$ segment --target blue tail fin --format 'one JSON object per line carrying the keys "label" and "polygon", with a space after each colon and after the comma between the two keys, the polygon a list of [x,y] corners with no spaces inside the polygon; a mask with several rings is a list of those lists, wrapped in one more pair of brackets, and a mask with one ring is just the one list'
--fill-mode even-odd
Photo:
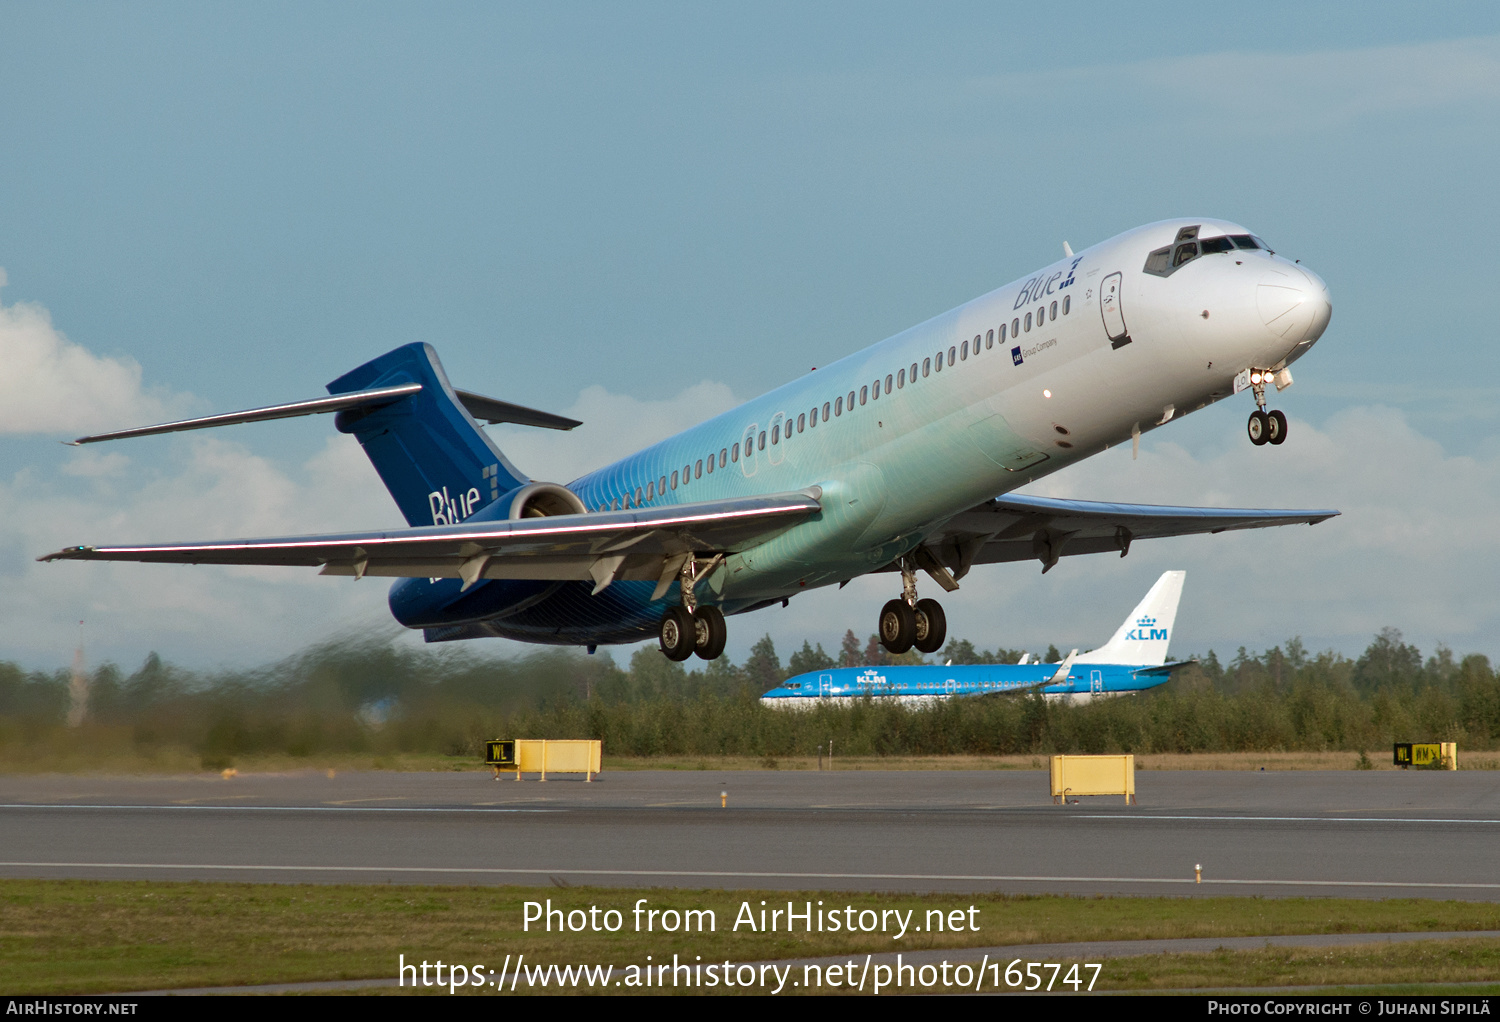
{"label": "blue tail fin", "polygon": [[506,459],[460,403],[432,346],[415,342],[391,351],[330,382],[326,388],[332,395],[411,382],[420,383],[423,389],[383,406],[342,411],[335,419],[338,430],[355,435],[410,525],[455,524],[527,481]]}

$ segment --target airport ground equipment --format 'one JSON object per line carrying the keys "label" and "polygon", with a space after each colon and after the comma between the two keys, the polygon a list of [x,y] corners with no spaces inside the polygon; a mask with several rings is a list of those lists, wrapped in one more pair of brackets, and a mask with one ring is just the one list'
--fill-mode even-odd
{"label": "airport ground equipment", "polygon": [[1066,804],[1068,796],[1099,795],[1124,795],[1127,805],[1136,803],[1133,755],[1056,755],[1051,757],[1050,768],[1051,793],[1055,804]]}
{"label": "airport ground equipment", "polygon": [[498,781],[502,769],[515,770],[515,780],[520,782],[523,773],[540,773],[540,781],[545,781],[549,770],[554,773],[586,773],[585,781],[592,781],[592,774],[601,772],[602,744],[601,740],[543,740],[497,739],[486,743],[486,765],[491,766]]}
{"label": "airport ground equipment", "polygon": [[1455,741],[1440,743],[1395,743],[1393,757],[1394,765],[1402,769],[1414,767],[1421,769],[1457,770]]}

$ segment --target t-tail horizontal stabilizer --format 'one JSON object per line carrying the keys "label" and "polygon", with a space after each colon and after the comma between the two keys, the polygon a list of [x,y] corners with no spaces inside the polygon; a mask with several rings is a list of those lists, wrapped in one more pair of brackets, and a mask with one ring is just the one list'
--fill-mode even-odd
{"label": "t-tail horizontal stabilizer", "polygon": [[[355,408],[374,408],[390,404],[422,389],[422,384],[413,382],[264,407],[199,417],[81,437],[64,443],[73,446],[115,440],[317,414],[335,413]],[[461,390],[454,390],[457,400],[476,419],[491,424],[508,423],[569,431],[580,425],[579,421]]]}

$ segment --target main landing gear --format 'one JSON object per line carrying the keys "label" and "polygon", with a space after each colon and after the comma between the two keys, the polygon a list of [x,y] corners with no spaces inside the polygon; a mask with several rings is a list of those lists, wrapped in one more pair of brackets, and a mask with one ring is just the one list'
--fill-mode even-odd
{"label": "main landing gear", "polygon": [[727,626],[722,612],[716,606],[702,605],[691,611],[681,606],[669,608],[663,616],[660,626],[659,638],[662,652],[672,661],[685,661],[695,653],[704,660],[714,660],[723,653],[727,639]]}
{"label": "main landing gear", "polygon": [[1275,445],[1283,444],[1286,438],[1288,428],[1286,416],[1279,410],[1266,411],[1266,385],[1273,381],[1274,374],[1268,370],[1252,370],[1250,374],[1250,382],[1258,409],[1250,415],[1247,425],[1247,433],[1252,443],[1258,446],[1268,443]]}
{"label": "main landing gear", "polygon": [[697,605],[694,585],[716,567],[722,557],[718,555],[700,567],[695,557],[689,556],[679,574],[683,605],[669,608],[664,614],[660,623],[659,636],[661,650],[668,659],[679,662],[686,660],[696,653],[703,660],[714,660],[723,653],[727,639],[727,627],[723,613],[713,605]]}
{"label": "main landing gear", "polygon": [[946,618],[940,603],[931,599],[917,599],[915,577],[910,557],[902,557],[903,597],[889,601],[883,608],[879,616],[878,633],[882,646],[892,655],[900,655],[914,647],[923,653],[933,653],[941,649],[946,638]]}

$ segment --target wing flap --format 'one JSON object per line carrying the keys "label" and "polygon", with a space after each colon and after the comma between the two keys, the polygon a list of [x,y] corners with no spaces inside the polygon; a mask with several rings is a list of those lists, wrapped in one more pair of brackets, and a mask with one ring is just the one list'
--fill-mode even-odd
{"label": "wing flap", "polygon": [[612,578],[656,580],[664,558],[691,553],[732,552],[761,541],[819,512],[821,491],[810,491],[631,510],[347,534],[126,546],[74,546],[46,555],[38,560],[97,560],[192,564],[309,566],[329,575],[485,579],[589,580],[596,561],[618,558]]}
{"label": "wing flap", "polygon": [[1009,495],[986,502],[946,521],[931,534],[924,546],[960,578],[975,564],[1039,560],[1046,572],[1063,556],[1114,552],[1124,557],[1135,540],[1262,528],[1295,524],[1314,525],[1340,514],[1337,510],[1249,509],[1134,504]]}

